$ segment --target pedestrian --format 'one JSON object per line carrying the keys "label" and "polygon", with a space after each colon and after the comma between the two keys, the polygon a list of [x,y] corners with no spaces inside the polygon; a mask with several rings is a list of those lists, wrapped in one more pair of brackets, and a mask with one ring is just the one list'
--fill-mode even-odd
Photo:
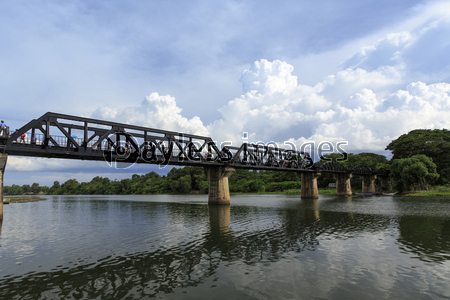
{"label": "pedestrian", "polygon": [[1,120],[0,129],[0,136],[6,136],[8,135],[7,130],[7,125],[3,122],[5,121]]}
{"label": "pedestrian", "polygon": [[34,134],[33,135],[31,139],[31,144],[36,144],[37,142],[37,140]]}

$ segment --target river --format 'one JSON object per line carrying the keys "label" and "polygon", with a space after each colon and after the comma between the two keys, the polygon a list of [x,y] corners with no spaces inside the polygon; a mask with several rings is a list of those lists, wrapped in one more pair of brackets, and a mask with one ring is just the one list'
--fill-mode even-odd
{"label": "river", "polygon": [[450,295],[450,198],[375,196],[341,198],[322,194],[319,200],[302,200],[297,195],[231,195],[231,206],[208,207],[206,195],[132,195],[127,196],[45,196],[43,201],[5,205],[3,222],[0,231],[0,299],[146,299],[155,297],[166,299],[448,299]]}

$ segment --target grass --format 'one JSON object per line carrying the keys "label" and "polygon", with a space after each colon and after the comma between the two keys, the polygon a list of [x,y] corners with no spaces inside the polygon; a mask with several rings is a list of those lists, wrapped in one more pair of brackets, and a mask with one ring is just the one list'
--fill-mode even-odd
{"label": "grass", "polygon": [[300,195],[301,193],[301,189],[289,189],[291,190],[286,190],[282,192],[279,192],[287,195]]}
{"label": "grass", "polygon": [[428,191],[412,193],[407,194],[404,196],[421,197],[433,196],[440,197],[450,197],[450,186],[433,186],[435,187],[431,187]]}
{"label": "grass", "polygon": [[327,189],[325,190],[319,190],[319,194],[332,195],[336,195],[337,192],[336,189]]}
{"label": "grass", "polygon": [[4,197],[3,201],[5,202],[14,203],[21,203],[32,202],[37,201],[46,200],[45,198],[35,197]]}

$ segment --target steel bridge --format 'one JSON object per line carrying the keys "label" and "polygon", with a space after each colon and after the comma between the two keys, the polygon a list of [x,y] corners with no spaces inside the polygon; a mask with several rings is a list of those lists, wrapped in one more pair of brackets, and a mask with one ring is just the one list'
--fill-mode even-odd
{"label": "steel bridge", "polygon": [[103,161],[110,163],[142,163],[191,166],[222,166],[245,169],[302,172],[352,173],[356,175],[387,175],[386,170],[381,169],[375,170],[360,166],[346,167],[336,162],[320,162],[314,163],[309,153],[290,149],[283,149],[274,144],[254,144],[244,143],[238,147],[223,142],[221,148],[209,137],[176,132],[126,124],[48,112],[39,118],[33,120],[15,132],[9,132],[8,127],[0,133],[0,151],[9,155]]}
{"label": "steel bridge", "polygon": [[304,171],[311,171],[313,162],[308,153],[297,151],[293,149],[281,149],[277,145],[253,144],[244,143],[239,147],[224,144],[220,150],[218,145],[209,137],[176,132],[125,124],[48,112],[39,118],[31,121],[15,132],[11,132],[9,138],[3,137],[0,145],[2,152],[11,155],[88,160],[106,161],[110,163],[142,163],[199,166],[226,166],[236,168],[263,170]]}
{"label": "steel bridge", "polygon": [[245,169],[296,172],[300,175],[302,182],[302,197],[318,198],[316,178],[323,172],[335,173],[338,184],[340,179],[346,180],[353,175],[366,176],[372,183],[375,176],[387,177],[389,173],[385,170],[373,170],[362,166],[346,167],[336,162],[314,163],[308,152],[280,148],[275,144],[254,144],[244,143],[238,147],[223,142],[220,146],[209,137],[106,121],[88,118],[49,112],[39,118],[33,120],[14,132],[10,132],[8,127],[0,127],[0,151],[1,183],[3,187],[3,175],[8,155],[86,160],[105,161],[109,164],[125,164],[144,163],[166,165],[197,166],[203,167],[210,183],[209,194],[209,203],[213,197],[219,199],[211,202],[229,204],[228,177],[237,169]]}

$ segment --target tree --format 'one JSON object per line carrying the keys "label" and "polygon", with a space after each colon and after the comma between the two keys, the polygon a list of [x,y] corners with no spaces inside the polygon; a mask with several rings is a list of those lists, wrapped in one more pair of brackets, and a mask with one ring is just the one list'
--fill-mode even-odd
{"label": "tree", "polygon": [[31,187],[31,190],[33,194],[39,194],[40,190],[40,188],[39,183],[33,183]]}
{"label": "tree", "polygon": [[22,186],[22,187],[23,194],[28,194],[32,192],[32,190],[30,186],[31,185],[26,184]]}
{"label": "tree", "polygon": [[[362,166],[370,168],[374,170],[380,168],[387,168],[389,167],[387,158],[383,155],[372,153],[361,153],[357,154],[347,153],[347,160],[343,161],[337,161],[344,166]],[[335,161],[342,158],[342,154],[336,153],[325,155],[326,159],[330,160]],[[321,160],[322,162],[326,162],[326,160]]]}
{"label": "tree", "polygon": [[389,144],[386,148],[386,150],[391,150],[393,155],[392,160],[412,157],[413,156],[419,154],[423,154],[432,159],[436,166],[437,173],[441,175],[437,183],[442,184],[450,182],[450,154],[450,131],[446,129],[438,130],[440,129],[418,129],[409,132],[408,134],[404,134]]}
{"label": "tree", "polygon": [[172,190],[174,193],[185,194],[189,193],[191,190],[191,177],[190,175],[186,175],[181,177],[177,180],[172,181],[170,186]]}
{"label": "tree", "polygon": [[51,186],[48,192],[50,193],[48,194],[51,194],[56,195],[61,194],[61,189],[60,182],[58,181],[54,181],[54,183],[52,187]]}
{"label": "tree", "polygon": [[440,177],[436,170],[436,166],[433,162],[432,159],[422,154],[418,154],[420,155],[415,155],[409,158],[397,159],[393,160],[391,167],[391,174],[397,189],[397,190],[402,191],[412,188],[414,189],[418,188],[422,186],[428,189],[428,184],[433,182]]}
{"label": "tree", "polygon": [[67,195],[76,194],[78,193],[78,189],[80,185],[77,180],[73,179],[68,179],[62,186],[61,184],[62,194]]}
{"label": "tree", "polygon": [[4,194],[13,195],[22,195],[23,193],[22,187],[19,186],[15,184],[13,184],[13,185],[9,187],[10,186],[4,186]]}

